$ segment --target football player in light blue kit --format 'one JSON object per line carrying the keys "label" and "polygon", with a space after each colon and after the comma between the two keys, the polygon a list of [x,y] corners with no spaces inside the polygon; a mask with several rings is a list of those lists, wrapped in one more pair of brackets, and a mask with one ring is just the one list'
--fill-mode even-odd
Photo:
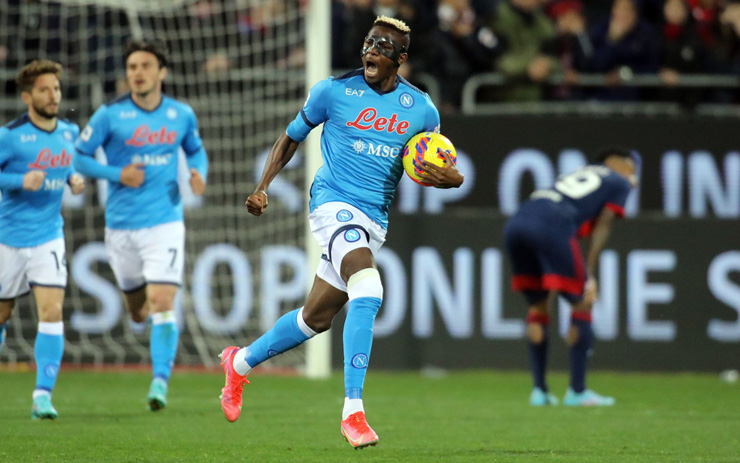
{"label": "football player in light blue kit", "polygon": [[[158,42],[133,41],[127,45],[125,54],[126,76],[131,92],[101,107],[96,111],[75,144],[79,154],[75,160],[75,168],[84,175],[108,180],[109,188],[106,209],[105,241],[110,263],[132,319],[139,323],[151,316],[150,350],[152,361],[153,378],[147,398],[151,410],[156,411],[166,406],[168,381],[175,361],[179,335],[174,314],[174,302],[177,290],[181,284],[184,259],[184,235],[183,208],[177,180],[179,147],[184,149],[191,175],[190,184],[195,195],[203,195],[207,173],[207,159],[198,130],[195,114],[190,106],[162,94],[162,82],[167,74],[165,51]],[[103,146],[108,165],[101,165],[94,157],[96,148]]]}
{"label": "football player in light blue kit", "polygon": [[[283,315],[272,328],[247,348],[227,347],[221,355],[227,383],[222,391],[222,408],[229,421],[235,421],[241,411],[243,386],[248,372],[266,359],[297,346],[318,333],[328,330],[334,317],[349,299],[349,307],[343,333],[345,384],[345,403],[342,415],[341,433],[353,447],[360,448],[378,443],[377,434],[368,426],[363,409],[362,392],[371,350],[374,320],[383,299],[383,289],[374,256],[385,240],[388,210],[403,170],[401,152],[407,141],[417,133],[439,130],[439,113],[428,96],[397,75],[399,66],[406,61],[410,30],[404,23],[395,19],[381,16],[376,19],[361,49],[363,67],[339,77],[323,80],[312,88],[303,108],[272,148],[259,184],[246,203],[249,212],[258,216],[265,212],[269,185],[311,130],[324,123],[321,144],[324,164],[317,173],[311,191],[309,219],[313,233],[324,253],[305,306]],[[447,155],[446,167],[432,169],[430,163],[425,166],[424,181],[440,188],[460,187],[464,178]]]}
{"label": "football player in light blue kit", "polygon": [[33,290],[38,312],[39,321],[34,353],[37,370],[36,386],[33,394],[32,419],[56,419],[58,414],[51,401],[51,394],[57,379],[64,348],[62,312],[67,276],[61,205],[64,186],[68,184],[75,195],[84,190],[84,180],[73,172],[74,140],[80,128],[75,124],[57,117],[62,96],[60,84],[62,65],[48,60],[34,60],[18,73],[17,83],[29,111],[0,129],[0,244],[0,348],[4,340],[7,322],[15,305],[15,299]]}

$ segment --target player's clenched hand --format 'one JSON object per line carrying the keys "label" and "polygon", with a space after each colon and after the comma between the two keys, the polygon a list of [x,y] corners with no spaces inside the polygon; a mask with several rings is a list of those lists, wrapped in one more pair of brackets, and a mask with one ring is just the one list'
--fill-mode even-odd
{"label": "player's clenched hand", "polygon": [[144,181],[145,177],[145,170],[144,172],[145,164],[143,163],[133,163],[126,166],[121,170],[120,179],[120,183],[132,188],[139,188]]}
{"label": "player's clenched hand", "polygon": [[446,162],[444,166],[438,166],[423,160],[419,167],[421,171],[419,175],[423,180],[424,183],[428,183],[438,188],[457,188],[464,182],[464,176],[457,168],[450,156],[448,152],[438,148],[438,152],[444,156]]}
{"label": "player's clenched hand", "polygon": [[247,206],[248,212],[256,216],[262,215],[267,207],[268,203],[268,199],[267,194],[264,190],[258,190],[251,194],[248,198],[245,204]]}
{"label": "player's clenched hand", "polygon": [[69,178],[68,182],[70,186],[72,194],[77,195],[84,191],[85,185],[84,178],[81,176],[76,174],[72,174]]}
{"label": "player's clenched hand", "polygon": [[38,170],[33,170],[28,172],[24,175],[23,180],[22,188],[29,191],[38,191],[42,187],[45,176],[47,175],[46,172]]}
{"label": "player's clenched hand", "polygon": [[192,167],[190,170],[191,175],[190,180],[190,185],[192,190],[194,194],[199,196],[203,194],[205,190],[205,182],[202,176],[198,170]]}

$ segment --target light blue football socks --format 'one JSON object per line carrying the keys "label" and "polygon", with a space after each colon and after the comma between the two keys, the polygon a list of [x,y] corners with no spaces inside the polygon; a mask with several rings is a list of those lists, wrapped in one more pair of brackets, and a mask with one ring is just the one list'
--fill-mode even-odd
{"label": "light blue football socks", "polygon": [[234,356],[233,365],[238,374],[247,374],[255,367],[269,358],[284,352],[304,342],[317,334],[305,322],[302,315],[303,307],[284,314],[278,319],[274,326],[255,341],[250,346],[241,349]]}
{"label": "light blue football socks", "polygon": [[179,336],[179,331],[176,324],[174,311],[166,311],[152,314],[151,319],[152,324],[150,335],[150,350],[152,362],[153,378],[160,378],[166,382],[169,380],[175,360],[177,351]]}
{"label": "light blue football socks", "polygon": [[64,349],[63,322],[39,322],[37,336],[35,341],[34,352],[37,370],[36,377],[36,390],[51,393],[54,387],[59,371]]}
{"label": "light blue football socks", "polygon": [[373,268],[366,268],[352,275],[347,282],[349,301],[349,307],[343,330],[345,400],[342,416],[343,420],[352,414],[364,410],[362,399],[363,390],[372,347],[374,321],[382,303],[383,289],[379,272]]}

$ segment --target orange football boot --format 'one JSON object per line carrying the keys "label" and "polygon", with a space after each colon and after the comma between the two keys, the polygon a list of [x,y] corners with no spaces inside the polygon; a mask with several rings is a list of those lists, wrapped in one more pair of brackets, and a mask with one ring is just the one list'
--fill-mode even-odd
{"label": "orange football boot", "polygon": [[232,357],[240,348],[232,345],[223,350],[219,356],[225,375],[225,384],[221,391],[221,397],[220,395],[222,409],[228,421],[233,422],[237,420],[240,415],[242,404],[242,394],[244,385],[249,383],[247,379],[247,375],[241,375],[236,372],[232,364]]}
{"label": "orange football boot", "polygon": [[341,421],[341,433],[350,444],[356,449],[360,449],[369,446],[376,446],[379,440],[378,436],[368,424],[364,412],[360,411],[351,415],[345,420]]}

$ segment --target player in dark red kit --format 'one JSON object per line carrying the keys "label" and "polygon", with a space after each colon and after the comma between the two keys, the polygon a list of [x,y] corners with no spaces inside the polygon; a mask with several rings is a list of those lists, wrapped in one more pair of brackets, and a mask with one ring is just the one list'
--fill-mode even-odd
{"label": "player in dark red kit", "polygon": [[[571,321],[566,340],[570,349],[570,385],[564,397],[564,404],[575,406],[609,406],[615,403],[614,398],[602,396],[586,388],[585,378],[588,354],[592,344],[591,310],[597,296],[596,268],[600,253],[604,247],[615,219],[624,216],[624,206],[631,188],[637,185],[637,173],[640,163],[640,156],[622,148],[606,148],[597,157],[597,163],[560,177],[550,189],[535,191],[508,223],[505,230],[506,245],[512,266],[512,288],[523,293],[529,305],[527,320],[527,333],[530,361],[534,384],[530,399],[531,406],[557,405],[557,398],[550,393],[545,379],[548,343],[549,307],[551,299],[558,293],[572,305]],[[590,243],[585,264],[579,247],[578,238],[590,235]]]}

